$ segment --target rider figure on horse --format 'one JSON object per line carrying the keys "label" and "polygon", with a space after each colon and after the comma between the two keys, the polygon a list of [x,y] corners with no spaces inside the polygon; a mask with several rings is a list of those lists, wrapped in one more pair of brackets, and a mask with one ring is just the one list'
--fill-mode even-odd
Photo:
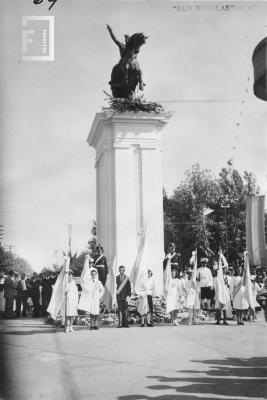
{"label": "rider figure on horse", "polygon": [[140,48],[145,42],[147,38],[143,33],[135,33],[133,36],[125,35],[125,44],[118,41],[109,25],[107,25],[107,28],[113,41],[119,48],[121,58],[118,64],[115,65],[112,71],[110,84],[113,96],[117,98],[127,98],[131,96],[134,92],[138,83],[139,89],[143,90],[145,85],[142,79],[142,72],[138,63],[137,58]]}

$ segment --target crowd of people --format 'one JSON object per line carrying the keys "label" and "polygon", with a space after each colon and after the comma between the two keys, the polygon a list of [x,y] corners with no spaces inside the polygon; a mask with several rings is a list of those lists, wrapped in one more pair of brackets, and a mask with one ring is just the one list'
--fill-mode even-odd
{"label": "crowd of people", "polygon": [[[205,257],[200,259],[200,266],[194,251],[188,267],[182,268],[179,256],[175,251],[175,247],[172,243],[163,264],[165,312],[170,318],[170,323],[175,326],[179,325],[178,314],[183,310],[187,310],[189,326],[196,324],[200,310],[214,313],[217,326],[221,324],[228,325],[230,320],[235,319],[238,325],[244,325],[244,320],[256,321],[257,312],[263,308],[267,319],[266,305],[267,279],[265,270],[259,269],[246,271],[246,260],[244,254],[244,265],[229,266],[222,253],[219,253],[218,260],[211,265],[209,259]],[[98,247],[95,257],[86,256],[85,265],[77,286],[73,271],[69,268],[70,258],[65,256],[65,264],[58,276],[54,273],[42,274],[33,273],[29,278],[23,273],[16,277],[13,271],[9,271],[7,276],[1,276],[0,287],[5,300],[4,318],[25,317],[31,312],[34,317],[45,316],[49,314],[52,319],[56,319],[60,315],[66,333],[73,332],[73,326],[75,319],[81,315],[89,315],[90,330],[99,330],[99,317],[104,294],[107,277],[109,272],[105,255],[102,247]],[[128,318],[128,305],[133,294],[138,295],[138,312],[140,316],[140,327],[153,327],[155,319],[154,302],[156,294],[152,268],[148,268],[138,279],[133,288],[129,278],[125,273],[125,267],[120,265],[115,281],[113,299],[119,318],[118,328],[129,327]],[[252,298],[248,298],[244,282],[247,272],[249,276],[249,286]],[[261,292],[263,296],[263,302],[259,301]]]}
{"label": "crowd of people", "polygon": [[24,273],[19,274],[11,270],[6,273],[1,273],[0,278],[1,310],[3,313],[3,317],[7,319],[25,317],[31,313],[35,318],[47,315],[46,311],[52,295],[53,287],[57,278],[57,274],[52,271],[44,274],[37,274],[35,271],[32,275],[27,275]]}
{"label": "crowd of people", "polygon": [[[219,325],[221,321],[221,315],[223,315],[223,324],[227,325],[227,319],[236,319],[239,325],[244,325],[243,320],[256,320],[256,314],[262,307],[265,311],[265,317],[267,321],[266,298],[267,279],[265,269],[250,269],[247,252],[244,253],[244,265],[242,266],[238,260],[235,265],[229,266],[221,251],[218,256],[218,260],[214,260],[211,266],[207,257],[200,259],[200,267],[195,269],[194,283],[192,286],[192,279],[193,269],[189,267],[186,270],[182,269],[179,262],[179,254],[176,253],[174,244],[171,244],[167,255],[164,261],[165,271],[168,261],[170,262],[171,274],[171,287],[167,293],[167,311],[170,312],[172,324],[177,324],[176,314],[179,309],[186,307],[189,311],[189,323],[196,323],[196,316],[199,310],[215,311],[216,315],[216,324]],[[244,283],[246,275],[246,263],[248,268],[250,297]],[[195,291],[193,307],[192,301],[188,303],[193,286]],[[258,297],[261,292],[263,294],[262,298]]]}
{"label": "crowd of people", "polygon": [[[256,312],[262,308],[256,299],[262,288],[267,288],[267,279],[263,270],[261,276],[258,269],[253,275],[245,269],[245,264],[249,262],[245,260],[243,268],[238,264],[235,269],[229,266],[221,252],[219,256],[219,260],[211,267],[207,258],[201,258],[199,267],[195,252],[190,267],[183,269],[172,250],[166,256],[164,267],[164,297],[166,301],[166,314],[170,316],[171,325],[179,325],[177,314],[185,308],[188,312],[188,325],[197,324],[197,316],[200,310],[214,311],[217,326],[221,324],[221,317],[223,325],[228,325],[227,320],[235,319],[238,325],[244,325],[244,319],[256,320]],[[73,283],[73,273],[69,269],[69,288],[65,292],[68,296],[59,301],[60,305],[56,309],[54,304],[48,310],[54,319],[58,313],[71,322],[66,324],[65,332],[72,332],[73,319],[83,312],[90,316],[90,330],[99,330],[98,322],[100,311],[100,305],[103,299],[104,288],[108,272],[106,268],[106,260],[102,250],[94,260],[89,258],[88,265],[84,268],[81,278],[81,297],[77,296],[77,292]],[[129,327],[127,314],[129,302],[133,293],[138,296],[138,312],[141,318],[140,323],[141,328],[145,326],[154,327],[154,315],[155,283],[153,277],[153,270],[149,268],[139,278],[133,286],[125,272],[125,268],[122,264],[118,270],[120,274],[116,276],[115,287],[115,293],[116,305],[119,317],[118,328]],[[244,279],[246,273],[248,273],[251,292],[251,299],[247,299],[246,289]]]}
{"label": "crowd of people", "polygon": [[[222,270],[221,284],[218,280],[218,267],[214,270],[209,269],[207,257],[200,260],[200,267],[196,270],[195,279],[193,283],[193,270],[189,269],[185,272],[180,272],[175,269],[171,269],[171,282],[169,286],[169,290],[166,290],[166,297],[167,301],[166,308],[167,313],[170,313],[172,325],[179,325],[177,318],[177,313],[185,308],[189,310],[189,324],[195,324],[197,315],[200,309],[209,312],[214,312],[216,316],[216,324],[219,325],[221,321],[221,316],[223,316],[223,324],[228,325],[227,320],[233,319],[234,315],[239,325],[243,325],[243,319],[249,319],[256,320],[256,312],[260,311],[261,307],[257,300],[257,296],[263,285],[264,281],[259,284],[256,280],[256,275],[251,275],[251,284],[253,300],[253,308],[251,308],[251,314],[248,314],[249,307],[242,284],[238,292],[236,290],[242,278],[243,270],[241,267],[237,267],[234,272],[232,269],[228,270]],[[219,282],[221,285],[223,291],[224,301],[222,304],[219,297]],[[258,277],[258,281],[262,279]]]}

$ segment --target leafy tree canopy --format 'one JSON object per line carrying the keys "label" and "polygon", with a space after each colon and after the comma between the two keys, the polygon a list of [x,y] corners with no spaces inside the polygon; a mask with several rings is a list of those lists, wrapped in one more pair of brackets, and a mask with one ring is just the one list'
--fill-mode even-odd
{"label": "leafy tree canopy", "polygon": [[[246,171],[241,174],[234,168],[232,160],[229,160],[226,167],[222,168],[218,176],[215,176],[210,170],[201,168],[199,164],[193,165],[191,169],[185,172],[185,178],[170,196],[163,192],[164,212],[165,244],[166,248],[170,242],[176,243],[177,249],[181,253],[183,264],[188,263],[191,253],[197,246],[200,256],[215,256],[220,248],[229,255],[229,261],[232,262],[241,257],[242,253],[245,249],[246,243],[245,231],[246,205],[246,200],[249,196],[259,193],[259,188],[256,183],[256,179],[253,174]],[[213,212],[205,216],[203,211],[209,207]],[[227,247],[226,244],[226,234],[227,236]]]}

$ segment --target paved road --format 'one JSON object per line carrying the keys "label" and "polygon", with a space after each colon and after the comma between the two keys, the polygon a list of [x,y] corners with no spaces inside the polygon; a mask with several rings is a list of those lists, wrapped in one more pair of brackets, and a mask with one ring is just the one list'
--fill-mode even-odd
{"label": "paved road", "polygon": [[[82,327],[77,327],[74,333],[64,334],[61,329],[47,325],[40,319],[17,319],[1,324],[0,338],[2,343],[1,352],[1,360],[5,365],[8,375],[0,374],[1,380],[10,383],[2,399],[22,400],[87,399],[127,400],[142,399],[172,400],[177,399],[183,400],[214,399],[259,400],[267,397],[267,325],[262,319],[250,325],[240,326],[215,326],[210,323],[193,326],[159,326],[152,328],[131,327],[130,329],[116,329],[112,327],[104,327],[98,331],[90,331]],[[5,390],[1,384],[0,389]]]}

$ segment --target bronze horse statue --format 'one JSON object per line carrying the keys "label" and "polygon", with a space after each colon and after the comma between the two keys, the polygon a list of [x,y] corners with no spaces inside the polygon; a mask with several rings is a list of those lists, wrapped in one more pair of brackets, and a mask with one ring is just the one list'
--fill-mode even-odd
{"label": "bronze horse statue", "polygon": [[118,41],[112,31],[111,27],[108,25],[106,25],[112,39],[119,48],[121,60],[114,66],[112,71],[110,84],[113,97],[118,98],[128,98],[132,96],[138,84],[139,90],[144,90],[144,83],[142,79],[142,72],[138,63],[137,58],[140,48],[145,42],[148,37],[141,33],[136,33],[131,36],[125,35],[125,44]]}

